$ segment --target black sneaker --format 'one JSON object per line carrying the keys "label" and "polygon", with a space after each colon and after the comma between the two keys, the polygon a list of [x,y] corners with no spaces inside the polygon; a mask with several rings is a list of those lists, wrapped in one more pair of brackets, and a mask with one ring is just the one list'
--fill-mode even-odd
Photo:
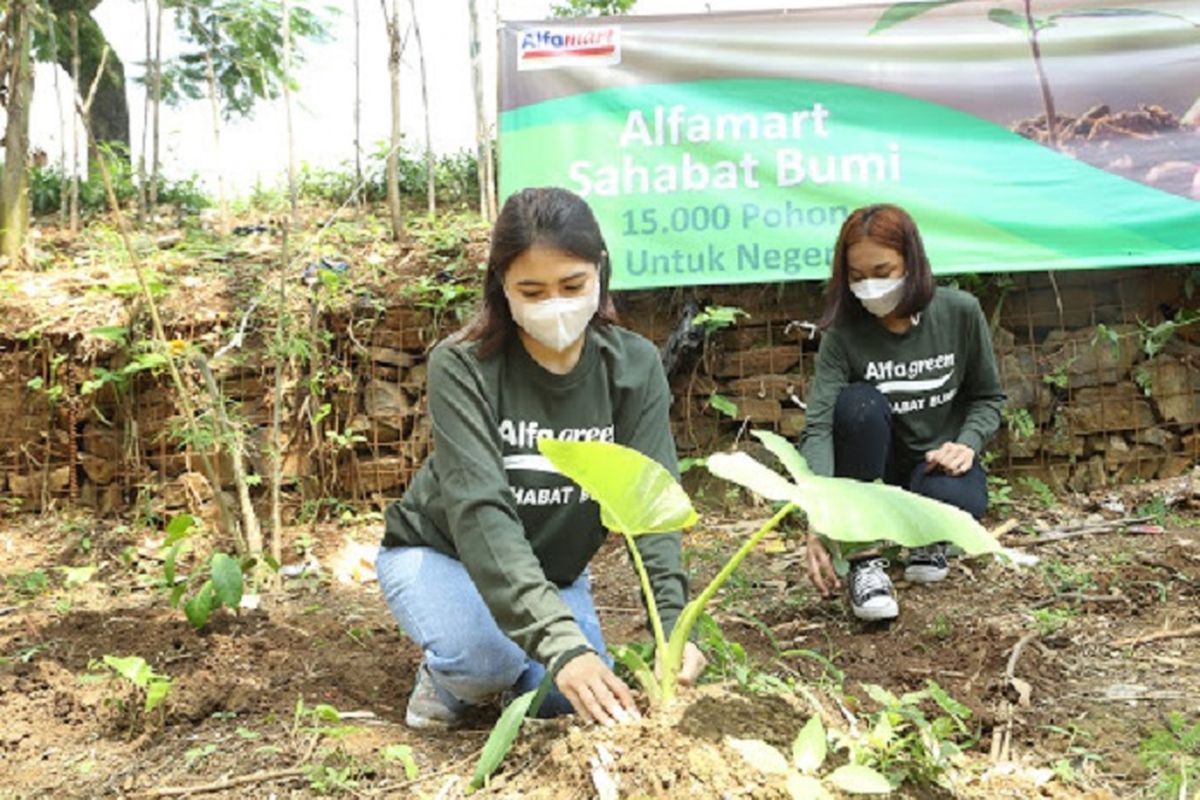
{"label": "black sneaker", "polygon": [[910,551],[904,574],[905,580],[914,583],[934,583],[945,579],[949,573],[947,561],[945,544],[936,543],[923,547],[915,548]]}
{"label": "black sneaker", "polygon": [[852,563],[848,579],[851,610],[857,618],[872,621],[890,620],[898,617],[898,606],[892,582],[885,571],[888,564],[886,559],[877,558]]}

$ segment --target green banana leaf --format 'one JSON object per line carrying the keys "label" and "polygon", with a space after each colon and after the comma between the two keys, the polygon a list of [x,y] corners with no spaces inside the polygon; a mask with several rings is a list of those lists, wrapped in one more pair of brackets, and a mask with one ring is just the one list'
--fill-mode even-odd
{"label": "green banana leaf", "polygon": [[707,458],[707,467],[714,475],[738,484],[769,500],[794,502],[807,514],[812,529],[833,540],[845,542],[869,542],[888,540],[909,548],[941,542],[954,543],[971,556],[998,551],[999,544],[973,517],[958,508],[893,486],[841,478],[819,477],[808,471],[799,453],[780,436],[756,434],[792,472],[795,482],[791,482],[745,453],[718,453]]}
{"label": "green banana leaf", "polygon": [[538,443],[539,451],[565,476],[574,481],[600,505],[602,522],[609,529],[632,535],[672,532],[697,524],[698,516],[688,496],[669,471],[652,459],[633,449],[612,443],[600,442],[578,442],[541,439]]}

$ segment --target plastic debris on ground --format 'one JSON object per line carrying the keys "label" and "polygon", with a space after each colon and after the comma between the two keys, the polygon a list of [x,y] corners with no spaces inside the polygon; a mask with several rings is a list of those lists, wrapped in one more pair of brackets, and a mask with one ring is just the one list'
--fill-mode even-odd
{"label": "plastic debris on ground", "polygon": [[302,276],[303,282],[310,287],[316,285],[320,280],[320,273],[323,271],[330,272],[336,275],[341,275],[347,273],[350,267],[348,263],[343,261],[336,261],[324,257],[318,262],[309,263]]}
{"label": "plastic debris on ground", "polygon": [[379,548],[377,544],[368,545],[348,539],[333,557],[333,563],[332,572],[338,582],[345,584],[357,583],[364,584],[376,581],[375,561]]}

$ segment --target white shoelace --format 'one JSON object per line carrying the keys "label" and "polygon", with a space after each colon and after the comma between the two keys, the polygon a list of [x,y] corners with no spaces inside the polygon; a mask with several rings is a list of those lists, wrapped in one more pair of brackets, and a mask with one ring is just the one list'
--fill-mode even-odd
{"label": "white shoelace", "polygon": [[874,559],[859,567],[854,572],[854,592],[856,596],[863,597],[878,590],[886,590],[888,585],[888,578],[884,571],[889,564],[885,559]]}

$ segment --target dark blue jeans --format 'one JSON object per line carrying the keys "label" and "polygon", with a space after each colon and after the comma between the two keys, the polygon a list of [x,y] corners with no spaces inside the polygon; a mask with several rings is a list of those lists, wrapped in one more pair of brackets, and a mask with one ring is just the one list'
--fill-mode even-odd
{"label": "dark blue jeans", "polygon": [[986,511],[988,495],[985,474],[977,457],[968,473],[954,477],[941,471],[929,470],[923,458],[915,462],[900,455],[894,444],[890,402],[876,387],[865,383],[850,384],[842,390],[835,405],[833,429],[834,441],[835,476],[871,481],[883,478],[885,482],[957,507],[980,519]]}

